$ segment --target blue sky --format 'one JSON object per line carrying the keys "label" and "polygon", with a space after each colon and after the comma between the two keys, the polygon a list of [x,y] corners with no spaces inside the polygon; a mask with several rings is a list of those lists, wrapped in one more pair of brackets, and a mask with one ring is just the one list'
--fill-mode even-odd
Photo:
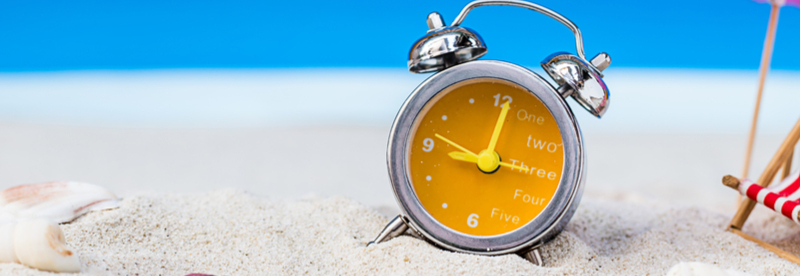
{"label": "blue sky", "polygon": [[[0,0],[0,72],[119,69],[196,68],[296,68],[319,67],[404,67],[408,49],[426,30],[425,17],[431,11],[441,12],[448,24],[468,1],[103,1],[20,1]],[[570,17],[583,31],[587,54],[605,51],[611,54],[616,67],[675,68],[757,69],[770,6],[747,0],[707,1],[571,1],[543,0],[537,2]],[[475,29],[487,42],[489,53],[486,58],[505,60],[535,66],[542,58],[555,51],[574,51],[573,40],[568,30],[551,19],[527,10],[508,7],[487,7],[474,10],[462,25]],[[773,63],[775,69],[800,70],[800,56],[792,49],[800,49],[800,9],[788,6],[782,10]]]}

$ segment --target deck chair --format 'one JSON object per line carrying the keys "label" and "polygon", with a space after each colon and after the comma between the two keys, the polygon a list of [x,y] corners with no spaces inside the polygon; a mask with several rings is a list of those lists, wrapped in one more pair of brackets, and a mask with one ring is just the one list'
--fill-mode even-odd
{"label": "deck chair", "polygon": [[[739,204],[738,209],[728,227],[729,231],[757,244],[783,258],[800,265],[800,257],[794,255],[742,232],[742,228],[757,202],[791,219],[796,223],[800,224],[800,170],[790,174],[792,158],[795,146],[800,138],[800,120],[798,120],[769,163],[756,182],[745,179],[739,179],[727,174],[722,181],[724,185],[737,190],[741,194],[743,199]],[[767,187],[773,180],[780,170],[782,173],[781,181],[777,184]]]}

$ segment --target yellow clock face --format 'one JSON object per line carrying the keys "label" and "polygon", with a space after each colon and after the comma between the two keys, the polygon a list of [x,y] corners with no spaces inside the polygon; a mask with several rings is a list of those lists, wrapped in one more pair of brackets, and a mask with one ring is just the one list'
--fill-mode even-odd
{"label": "yellow clock face", "polygon": [[523,88],[507,81],[491,78],[470,79],[453,85],[438,94],[426,104],[412,126],[410,139],[407,145],[408,175],[416,195],[427,212],[436,220],[447,227],[461,233],[479,236],[490,236],[504,234],[520,228],[538,216],[551,200],[561,179],[564,166],[564,154],[561,133],[551,113],[538,98]]}

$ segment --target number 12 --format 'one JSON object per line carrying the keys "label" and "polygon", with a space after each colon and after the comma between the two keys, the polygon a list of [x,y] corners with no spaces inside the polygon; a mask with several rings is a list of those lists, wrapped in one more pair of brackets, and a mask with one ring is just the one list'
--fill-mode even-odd
{"label": "number 12", "polygon": [[510,96],[506,95],[501,97],[501,93],[500,95],[499,93],[492,97],[496,99],[495,100],[494,106],[498,106],[500,103],[500,101],[501,99],[510,103],[512,102],[512,98]]}

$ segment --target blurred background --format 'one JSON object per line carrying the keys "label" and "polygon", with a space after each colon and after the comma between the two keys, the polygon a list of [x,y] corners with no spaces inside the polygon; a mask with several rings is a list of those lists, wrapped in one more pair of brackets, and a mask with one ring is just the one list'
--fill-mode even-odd
{"label": "blurred background", "polygon": [[[122,196],[145,192],[201,192],[230,187],[281,200],[313,194],[324,196],[343,195],[374,207],[395,206],[385,164],[385,146],[392,120],[408,94],[430,74],[414,75],[405,69],[409,46],[426,33],[426,14],[439,11],[448,24],[469,1],[0,1],[0,187],[54,180],[77,180],[106,186]],[[604,78],[611,91],[611,107],[602,120],[595,119],[569,99],[585,136],[588,160],[587,194],[621,196],[620,191],[630,191],[632,195],[725,209],[733,207],[735,194],[718,183],[723,174],[740,175],[757,86],[759,64],[770,6],[752,1],[569,1],[541,0],[536,2],[567,16],[582,29],[587,56],[606,51],[614,59]],[[556,21],[531,11],[512,7],[484,7],[473,10],[462,25],[481,33],[490,50],[484,59],[499,59],[523,65],[543,75],[538,63],[551,52],[576,50],[571,32]],[[800,115],[798,87],[800,83],[800,35],[800,9],[785,6],[781,12],[773,58],[765,90],[751,175],[757,175]],[[681,188],[696,189],[696,194],[683,193]],[[342,157],[359,162],[341,162]]]}

